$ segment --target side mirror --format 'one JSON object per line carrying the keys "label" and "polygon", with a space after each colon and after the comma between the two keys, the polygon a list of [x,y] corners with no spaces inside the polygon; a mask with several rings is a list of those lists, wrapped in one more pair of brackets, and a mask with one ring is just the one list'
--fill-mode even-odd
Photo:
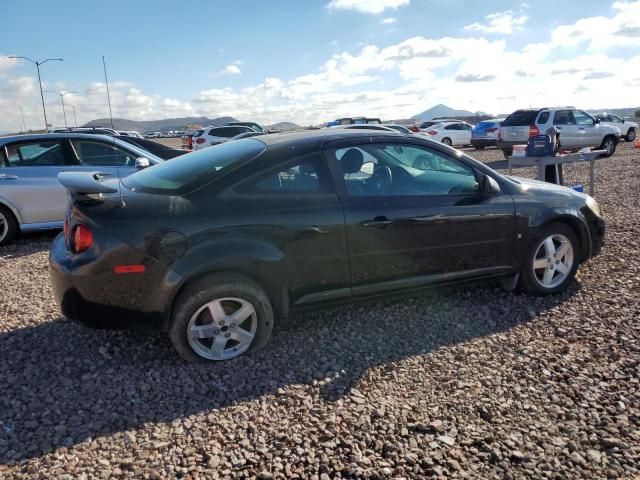
{"label": "side mirror", "polygon": [[501,190],[499,185],[495,179],[488,175],[484,174],[482,177],[481,192],[487,195],[491,195],[499,193]]}
{"label": "side mirror", "polygon": [[367,174],[372,175],[375,168],[375,166],[374,162],[370,161],[364,163],[361,168],[360,171]]}
{"label": "side mirror", "polygon": [[144,157],[137,157],[135,161],[135,168],[138,169],[143,169],[148,167],[151,165],[149,159],[148,159]]}
{"label": "side mirror", "polygon": [[594,121],[594,125],[597,124],[598,124],[602,121],[598,118],[595,118]]}

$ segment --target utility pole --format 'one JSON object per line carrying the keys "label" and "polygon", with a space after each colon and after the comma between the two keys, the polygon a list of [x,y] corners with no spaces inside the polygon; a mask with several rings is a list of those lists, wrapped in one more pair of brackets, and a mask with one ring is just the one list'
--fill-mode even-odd
{"label": "utility pole", "polygon": [[20,106],[20,110],[22,119],[22,124],[23,130],[25,133],[27,132],[26,125],[24,117],[23,108],[24,107]]}
{"label": "utility pole", "polygon": [[41,77],[40,72],[40,66],[49,61],[63,61],[63,58],[49,58],[42,61],[35,61],[27,57],[21,56],[10,56],[7,58],[19,59],[23,59],[28,61],[36,65],[38,77],[38,81],[40,90],[44,117],[45,125],[45,132],[48,131],[48,123],[46,115],[46,111],[43,93]]}
{"label": "utility pole", "polygon": [[66,128],[68,128],[66,114],[64,102],[64,96],[70,94],[75,93],[79,93],[75,91],[63,92],[57,92],[48,90],[44,92],[50,93],[54,93],[60,96],[62,108],[65,127]]}
{"label": "utility pole", "polygon": [[108,102],[109,110],[109,114],[111,127],[112,129],[114,128],[113,123],[112,110],[111,106],[110,97],[109,87],[107,75],[106,65],[104,56],[102,56],[103,66],[104,73],[106,86]]}

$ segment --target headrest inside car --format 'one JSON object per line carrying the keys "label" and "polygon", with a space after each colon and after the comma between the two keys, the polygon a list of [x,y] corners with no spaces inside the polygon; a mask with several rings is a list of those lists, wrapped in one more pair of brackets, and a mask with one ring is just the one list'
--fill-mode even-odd
{"label": "headrest inside car", "polygon": [[350,174],[355,173],[360,171],[362,167],[364,159],[363,155],[361,151],[355,148],[351,148],[342,156],[341,161],[341,167],[344,174]]}

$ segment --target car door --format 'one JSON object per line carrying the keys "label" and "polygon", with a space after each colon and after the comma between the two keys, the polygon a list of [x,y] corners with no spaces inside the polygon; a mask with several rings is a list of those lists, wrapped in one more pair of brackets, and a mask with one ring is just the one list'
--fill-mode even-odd
{"label": "car door", "polygon": [[346,249],[346,238],[343,211],[325,161],[320,150],[303,154],[285,149],[267,154],[251,167],[259,173],[244,178],[235,186],[217,196],[223,203],[217,213],[223,225],[234,225],[234,232],[240,232],[243,238],[255,239],[266,246],[275,246],[283,255],[272,255],[274,264],[282,259],[284,263],[281,273],[290,303],[295,306],[303,306],[315,303],[342,299],[351,296],[350,279]]}
{"label": "car door", "polygon": [[360,143],[337,142],[328,146],[325,153],[337,183],[344,210],[353,293],[359,295],[499,272],[510,271],[515,223],[515,208],[512,198],[506,193],[488,195],[478,192],[478,174],[471,164],[423,141],[410,139],[392,139],[388,137]]}
{"label": "car door", "polygon": [[65,188],[58,182],[57,176],[60,172],[76,169],[78,165],[76,160],[64,138],[35,139],[13,142],[4,146],[4,165],[0,170],[0,196],[15,207],[21,218],[23,224],[43,224],[53,222],[62,222],[67,203],[67,196]]}
{"label": "car door", "polygon": [[599,146],[602,140],[599,137],[599,132],[594,120],[591,116],[584,112],[579,110],[572,111],[577,129],[577,142],[578,146],[583,147],[591,146],[592,147]]}
{"label": "car door", "polygon": [[553,119],[553,124],[560,132],[560,144],[565,148],[575,148],[579,145],[578,136],[578,128],[575,123],[575,119],[571,110],[556,110]]}

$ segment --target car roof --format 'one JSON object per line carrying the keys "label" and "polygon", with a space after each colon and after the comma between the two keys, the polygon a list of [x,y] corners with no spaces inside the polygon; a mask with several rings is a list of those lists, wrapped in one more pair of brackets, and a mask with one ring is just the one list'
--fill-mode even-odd
{"label": "car roof", "polygon": [[352,138],[363,138],[375,136],[387,136],[394,137],[406,135],[395,131],[364,129],[332,129],[328,128],[326,129],[310,130],[276,133],[254,137],[252,139],[263,143],[268,146],[282,144],[299,141],[316,141],[321,144],[327,143],[336,140]]}
{"label": "car roof", "polygon": [[6,136],[8,137],[0,137],[0,143],[5,144],[17,141],[40,140],[56,139],[63,138],[100,139],[108,141],[113,140],[115,137],[108,135],[85,133],[75,132],[58,132],[54,133],[28,134]]}

